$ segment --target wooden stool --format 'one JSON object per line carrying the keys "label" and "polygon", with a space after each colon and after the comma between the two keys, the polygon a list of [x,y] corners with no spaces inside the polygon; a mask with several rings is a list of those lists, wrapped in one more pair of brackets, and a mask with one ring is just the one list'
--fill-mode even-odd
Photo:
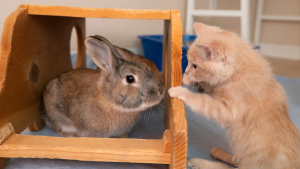
{"label": "wooden stool", "polygon": [[[186,168],[187,146],[187,126],[183,102],[177,99],[169,97],[167,91],[170,87],[181,85],[182,77],[181,61],[182,53],[182,27],[180,13],[175,10],[141,10],[107,9],[52,6],[30,5],[21,5],[18,9],[9,15],[5,22],[2,34],[0,56],[0,168],[5,167],[10,158],[43,158],[96,161],[169,164],[170,168]],[[99,138],[71,138],[19,135],[27,126],[32,131],[40,130],[45,126],[40,115],[41,110],[42,92],[48,81],[62,73],[72,70],[70,55],[70,39],[72,28],[76,28],[78,39],[78,56],[76,68],[85,67],[85,48],[84,44],[85,34],[85,17],[102,18],[135,19],[155,19],[164,20],[164,49],[163,70],[165,77],[166,94],[165,99],[165,131],[161,139]]]}

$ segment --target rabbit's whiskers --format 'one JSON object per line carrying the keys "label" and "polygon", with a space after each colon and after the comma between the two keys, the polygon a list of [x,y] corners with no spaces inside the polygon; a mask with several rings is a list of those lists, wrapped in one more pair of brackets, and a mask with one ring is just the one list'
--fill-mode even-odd
{"label": "rabbit's whiskers", "polygon": [[140,113],[138,117],[137,117],[135,121],[131,126],[127,132],[127,134],[126,134],[128,137],[128,134],[135,124],[140,117],[142,113]]}

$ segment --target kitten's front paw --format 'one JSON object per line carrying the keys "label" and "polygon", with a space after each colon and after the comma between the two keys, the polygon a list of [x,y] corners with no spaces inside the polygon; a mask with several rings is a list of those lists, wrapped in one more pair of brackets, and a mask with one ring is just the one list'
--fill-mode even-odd
{"label": "kitten's front paw", "polygon": [[189,90],[186,88],[179,86],[175,87],[173,87],[168,90],[168,92],[171,97],[175,97],[179,99],[184,101],[186,97],[187,93],[188,95]]}
{"label": "kitten's front paw", "polygon": [[201,164],[203,160],[198,158],[194,158],[189,160],[188,159],[187,165],[189,168],[194,169],[205,169]]}

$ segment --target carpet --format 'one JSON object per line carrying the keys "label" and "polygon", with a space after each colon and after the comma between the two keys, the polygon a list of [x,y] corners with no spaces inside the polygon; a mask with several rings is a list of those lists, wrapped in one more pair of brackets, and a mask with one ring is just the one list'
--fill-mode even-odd
{"label": "carpet", "polygon": [[[188,159],[197,157],[214,161],[214,160],[210,155],[210,149],[214,147],[218,147],[230,152],[229,146],[226,137],[224,130],[218,126],[215,122],[210,121],[195,113],[185,106],[185,109],[188,126]],[[168,165],[148,164],[120,163],[75,161],[70,160],[36,159],[27,159],[18,158],[14,159],[11,159],[9,164],[7,165],[6,169],[46,169],[50,168],[71,169],[84,169],[88,168],[93,169],[153,169],[166,169]],[[148,110],[141,114],[138,120],[127,136],[131,138],[156,139],[161,139],[164,131],[163,114],[163,106],[159,105]],[[297,79],[279,76],[275,76],[276,80],[282,85],[286,92],[289,102],[289,112],[292,120],[299,129],[300,127],[300,79]],[[29,135],[42,135],[64,137],[47,126],[43,130],[36,132],[31,132],[27,129],[20,134]],[[96,67],[92,60],[88,56],[87,61],[87,67],[95,69]],[[76,56],[72,55],[72,61],[74,66]],[[193,87],[191,90],[195,90]]]}

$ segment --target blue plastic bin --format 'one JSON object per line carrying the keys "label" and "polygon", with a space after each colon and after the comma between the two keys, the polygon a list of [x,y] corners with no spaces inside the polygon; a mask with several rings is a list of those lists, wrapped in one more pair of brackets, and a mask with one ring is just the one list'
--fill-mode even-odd
{"label": "blue plastic bin", "polygon": [[[145,57],[152,60],[157,66],[160,71],[162,70],[162,66],[163,40],[163,35],[142,35],[137,37],[141,39],[141,40]],[[188,47],[186,42],[191,43],[195,40],[196,36],[194,35],[183,35],[183,37],[182,42],[183,40],[182,49],[182,69],[184,73],[185,69],[186,68],[188,63],[186,55],[187,53]]]}

